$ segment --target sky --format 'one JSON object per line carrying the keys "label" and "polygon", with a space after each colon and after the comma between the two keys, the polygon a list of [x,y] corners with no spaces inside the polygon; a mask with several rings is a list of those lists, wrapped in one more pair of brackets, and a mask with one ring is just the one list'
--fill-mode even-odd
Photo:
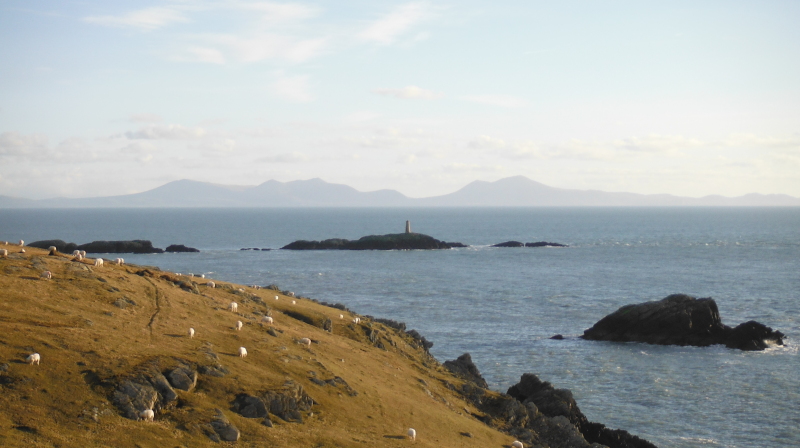
{"label": "sky", "polygon": [[493,181],[519,174],[554,187],[689,196],[779,193],[800,196],[800,1],[480,1],[331,1],[271,2],[240,0],[69,1],[1,0],[0,5],[0,195],[30,198],[104,196],[142,192],[181,178],[236,186],[317,178],[367,191],[390,188],[416,198],[450,193],[475,180]]}

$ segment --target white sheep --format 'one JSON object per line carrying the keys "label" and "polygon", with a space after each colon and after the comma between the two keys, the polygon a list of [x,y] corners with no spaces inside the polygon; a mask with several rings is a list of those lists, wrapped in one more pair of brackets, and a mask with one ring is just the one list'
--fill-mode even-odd
{"label": "white sheep", "polygon": [[201,273],[200,278],[204,279],[206,277],[204,276],[206,275],[202,274]]}
{"label": "white sheep", "polygon": [[512,448],[524,448],[524,447],[523,443],[517,440],[515,440],[511,445]]}
{"label": "white sheep", "polygon": [[189,338],[193,338],[195,334],[195,332],[194,328],[189,328],[188,333]]}
{"label": "white sheep", "polygon": [[86,256],[86,252],[87,251],[83,250],[80,252],[81,256],[85,258]]}
{"label": "white sheep", "polygon": [[116,258],[115,261],[116,264],[119,265],[124,265],[124,259],[122,258]]}
{"label": "white sheep", "polygon": [[206,286],[210,288],[215,288],[215,283],[212,281],[208,281],[210,282],[207,282]]}
{"label": "white sheep", "polygon": [[80,253],[76,255],[75,260],[80,261],[84,260],[83,259],[83,257]]}
{"label": "white sheep", "polygon": [[48,249],[49,255],[56,255],[58,251],[56,246],[50,246]]}
{"label": "white sheep", "polygon": [[26,253],[26,251],[23,247],[21,250],[20,248],[20,253]]}
{"label": "white sheep", "polygon": [[306,337],[299,339],[298,342],[299,343],[306,346],[309,350],[310,349],[311,341],[312,343],[311,339],[310,339]]}
{"label": "white sheep", "polygon": [[8,254],[8,250],[6,249],[0,249],[0,257],[6,258]]}
{"label": "white sheep", "polygon": [[155,420],[154,419],[155,414],[153,410],[149,409],[144,409],[146,410],[141,411],[140,416],[139,414],[140,419],[151,422]]}
{"label": "white sheep", "polygon": [[45,271],[39,276],[42,278],[48,280],[52,279],[52,275],[51,271]]}
{"label": "white sheep", "polygon": [[407,435],[410,440],[415,441],[416,437],[416,430],[413,428],[409,428],[407,432]]}
{"label": "white sheep", "polygon": [[22,240],[19,241],[19,246],[24,246],[24,241]]}
{"label": "white sheep", "polygon": [[190,276],[188,277],[194,277],[194,274],[192,273],[187,274]]}
{"label": "white sheep", "polygon": [[293,304],[291,305],[293,305],[297,304],[296,303],[295,299],[294,301],[293,299],[291,303]]}
{"label": "white sheep", "polygon": [[79,250],[74,250],[72,253],[72,255],[76,257],[81,254],[81,251]]}
{"label": "white sheep", "polygon": [[235,302],[231,302],[229,306],[230,311],[234,312],[238,312],[238,304]]}
{"label": "white sheep", "polygon": [[340,314],[339,317],[340,319],[344,319],[344,315],[342,314]]}
{"label": "white sheep", "polygon": [[358,317],[354,318],[352,322],[355,324],[359,324],[360,323],[360,319],[361,318]]}
{"label": "white sheep", "polygon": [[245,347],[240,347],[238,351],[238,353],[239,357],[243,358],[247,356],[247,351]]}
{"label": "white sheep", "polygon": [[34,364],[39,365],[41,357],[39,353],[33,353],[26,358],[26,363],[27,361],[30,365]]}
{"label": "white sheep", "polygon": [[242,329],[243,325],[242,321],[237,321],[235,325],[235,329],[238,331]]}
{"label": "white sheep", "polygon": [[239,293],[240,292],[244,292],[244,289],[242,288],[238,288]]}
{"label": "white sheep", "polygon": [[276,301],[279,300],[279,296],[276,295],[275,298]]}
{"label": "white sheep", "polygon": [[291,297],[295,297],[295,293],[294,292],[290,292],[286,294],[287,296]]}
{"label": "white sheep", "polygon": [[274,323],[274,319],[272,317],[268,316],[264,316],[262,319],[262,322],[265,323],[272,324]]}
{"label": "white sheep", "polygon": [[97,267],[102,267],[104,263],[104,260],[101,258],[96,258],[95,261],[94,266]]}

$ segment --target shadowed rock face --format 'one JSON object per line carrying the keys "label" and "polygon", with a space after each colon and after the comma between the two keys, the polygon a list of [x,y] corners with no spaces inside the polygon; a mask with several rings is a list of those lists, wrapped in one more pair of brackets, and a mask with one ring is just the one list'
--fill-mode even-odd
{"label": "shadowed rock face", "polygon": [[771,345],[783,345],[783,334],[752,320],[733,328],[722,324],[717,306],[714,300],[710,298],[697,299],[688,295],[674,294],[662,300],[624,306],[600,320],[591,328],[584,331],[583,339],[622,342],[641,342],[663,345],[681,345],[704,346],[723,344],[730,348],[746,350],[762,350]]}
{"label": "shadowed rock face", "polygon": [[476,384],[478,386],[484,388],[488,388],[488,385],[473,362],[469,353],[465,353],[454,360],[444,362],[443,366],[452,372],[469,380]]}

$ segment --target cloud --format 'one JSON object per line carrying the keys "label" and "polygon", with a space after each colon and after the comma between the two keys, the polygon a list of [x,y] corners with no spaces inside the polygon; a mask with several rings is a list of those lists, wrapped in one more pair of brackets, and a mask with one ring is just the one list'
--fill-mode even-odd
{"label": "cloud", "polygon": [[310,159],[307,155],[297,152],[292,152],[290,153],[285,153],[266,156],[254,160],[254,162],[261,163],[301,163],[309,161]]}
{"label": "cloud", "polygon": [[254,3],[240,3],[234,4],[237,8],[245,10],[260,12],[262,14],[259,20],[265,23],[282,25],[289,21],[306,20],[314,17],[318,15],[320,11],[318,8],[312,7],[306,5],[287,3],[259,2]]}
{"label": "cloud", "polygon": [[139,114],[134,114],[129,117],[129,121],[136,123],[157,123],[162,121],[162,117],[156,114],[148,113],[143,113]]}
{"label": "cloud", "polygon": [[161,140],[187,140],[200,138],[207,134],[203,128],[196,127],[192,128],[185,127],[180,125],[171,124],[169,125],[159,125],[140,128],[139,130],[125,133],[125,137],[132,139]]}
{"label": "cloud", "polygon": [[49,151],[47,137],[37,134],[26,135],[15,132],[4,132],[0,134],[0,157],[16,157],[33,156],[33,158],[45,157]]}
{"label": "cloud", "polygon": [[192,57],[189,59],[199,62],[217,64],[226,64],[226,59],[220,50],[214,48],[196,47],[192,46],[186,50]]}
{"label": "cloud", "polygon": [[477,137],[466,144],[473,149],[498,149],[506,147],[507,143],[503,140],[489,136],[483,135]]}
{"label": "cloud", "polygon": [[405,99],[424,99],[426,100],[437,99],[445,96],[441,93],[428,90],[415,86],[407,86],[400,89],[391,89],[387,88],[381,89],[375,89],[371,92],[381,95]]}
{"label": "cloud", "polygon": [[272,93],[279,97],[292,102],[303,103],[312,102],[314,98],[310,91],[309,80],[309,75],[287,76],[280,74],[277,80],[272,83],[271,88]]}
{"label": "cloud", "polygon": [[190,20],[179,10],[175,8],[165,7],[153,7],[129,12],[123,15],[90,16],[83,19],[86,22],[103,26],[116,27],[128,27],[137,28],[145,31],[154,30],[176,22],[186,22]]}
{"label": "cloud", "polygon": [[526,100],[517,97],[506,95],[478,95],[474,96],[466,96],[462,98],[467,101],[481,104],[506,108],[518,108],[526,106],[528,104]]}
{"label": "cloud", "polygon": [[295,63],[304,62],[320,54],[327,45],[328,38],[317,38],[301,39],[293,36],[260,32],[243,37],[232,34],[203,34],[191,36],[190,39],[197,42],[186,49],[184,55],[178,57],[178,59],[217,64],[222,64],[232,61],[251,63],[267,60],[283,60]]}
{"label": "cloud", "polygon": [[388,45],[393,43],[403,34],[419,23],[431,17],[433,13],[432,9],[427,3],[421,2],[409,3],[397,7],[380,19],[374,22],[358,34],[359,39],[373,42],[384,45]]}

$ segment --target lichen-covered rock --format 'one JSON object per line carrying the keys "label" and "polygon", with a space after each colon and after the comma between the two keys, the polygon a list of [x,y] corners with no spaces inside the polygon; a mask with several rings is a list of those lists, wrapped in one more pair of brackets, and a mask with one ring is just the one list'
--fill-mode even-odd
{"label": "lichen-covered rock", "polygon": [[176,389],[190,392],[196,387],[198,376],[198,372],[187,366],[181,366],[168,372],[167,377],[171,385]]}
{"label": "lichen-covered rock", "polygon": [[265,403],[261,398],[247,394],[242,393],[237,395],[232,404],[232,410],[246,418],[268,418],[268,410]]}
{"label": "lichen-covered rock", "polygon": [[309,411],[315,402],[311,397],[306,394],[302,386],[292,381],[287,381],[280,390],[267,391],[263,395],[264,401],[268,406],[269,412],[280,417],[285,421],[302,423],[303,420],[301,412]]}
{"label": "lichen-covered rock", "polygon": [[215,432],[222,441],[226,441],[235,442],[239,440],[240,436],[240,432],[227,418],[221,410],[216,409],[217,415],[210,423]]}
{"label": "lichen-covered rock", "polygon": [[138,420],[141,412],[146,409],[154,409],[156,403],[158,399],[158,394],[151,384],[142,384],[129,380],[120,383],[113,393],[111,400],[113,405],[118,408],[123,416],[132,420]]}

